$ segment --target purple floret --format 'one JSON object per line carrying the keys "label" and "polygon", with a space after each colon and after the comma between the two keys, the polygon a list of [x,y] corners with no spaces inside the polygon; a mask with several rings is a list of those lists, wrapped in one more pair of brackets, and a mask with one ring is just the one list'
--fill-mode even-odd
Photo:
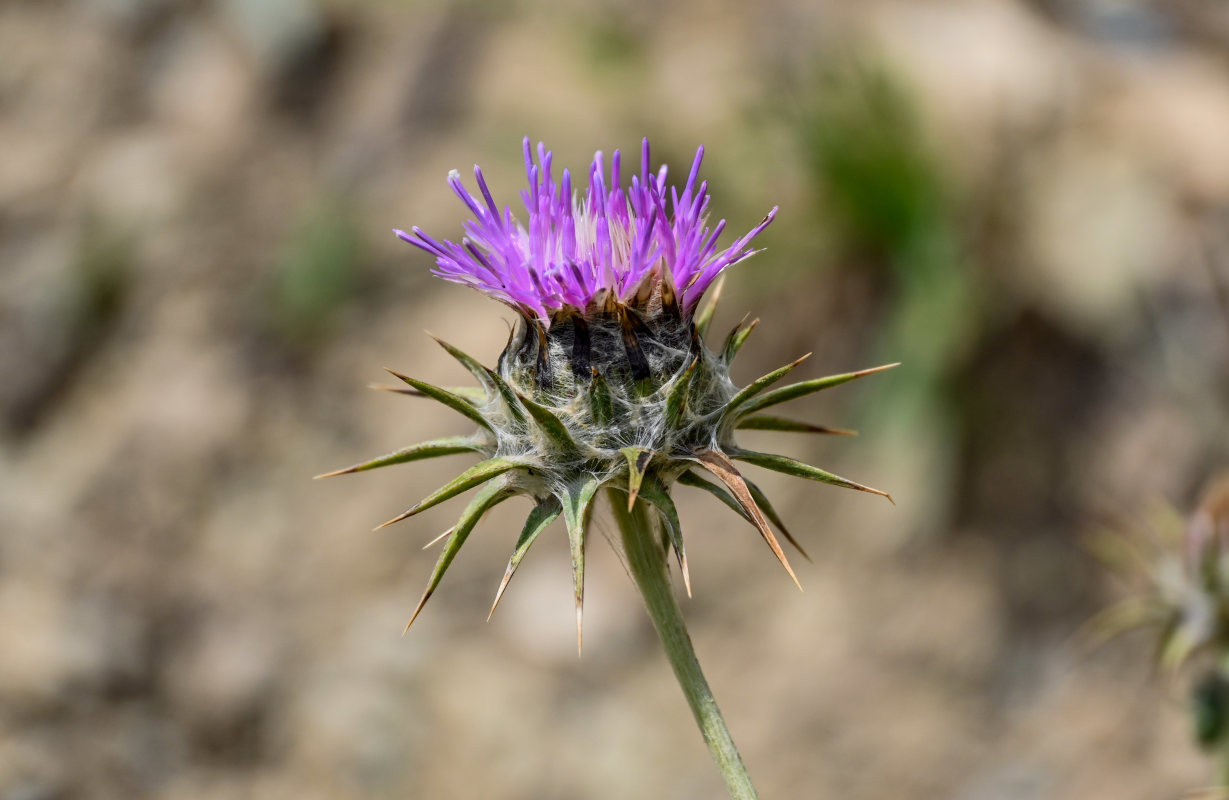
{"label": "purple floret", "polygon": [[497,207],[479,167],[473,169],[482,200],[471,196],[456,170],[449,174],[448,184],[475,216],[464,224],[465,235],[459,243],[434,239],[415,226],[410,233],[395,231],[398,237],[436,256],[434,274],[449,281],[473,287],[498,300],[549,321],[551,311],[570,305],[584,309],[599,291],[611,288],[622,301],[633,297],[645,281],[668,277],[679,294],[684,311],[688,314],[721,271],[755,253],[748,245],[776,216],[775,206],[755,228],[726,248],[717,250],[717,241],[725,226],[724,218],[710,229],[707,224],[707,181],[696,184],[704,150],[699,148],[683,191],[666,187],[667,166],[651,174],[648,139],[642,142],[640,174],[632,176],[630,186],[620,186],[621,154],[616,150],[612,156],[610,181],[607,185],[602,152],[597,152],[589,170],[587,190],[581,195],[573,191],[571,173],[564,168],[558,185],[552,176],[552,153],[538,143],[536,164],[528,137],[523,142],[528,188],[521,193],[530,224],[521,226],[507,206]]}

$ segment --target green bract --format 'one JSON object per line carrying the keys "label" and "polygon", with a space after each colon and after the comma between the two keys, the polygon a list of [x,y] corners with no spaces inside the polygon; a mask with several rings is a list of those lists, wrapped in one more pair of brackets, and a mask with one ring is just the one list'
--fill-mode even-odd
{"label": "green bract", "polygon": [[737,325],[716,353],[703,342],[719,292],[694,319],[682,312],[670,281],[659,276],[645,293],[621,303],[612,292],[602,292],[584,308],[566,307],[552,314],[548,323],[523,315],[493,370],[446,343],[439,343],[473,374],[477,389],[444,389],[392,372],[411,388],[406,393],[430,397],[457,411],[478,426],[473,435],[424,442],[320,477],[338,475],[454,453],[473,452],[483,460],[385,524],[390,525],[475,487],[483,487],[448,534],[426,589],[409,623],[418,615],[483,513],[512,496],[524,495],[534,502],[495,597],[496,605],[529,548],[551,521],[564,517],[572,558],[579,643],[583,603],[585,556],[590,517],[598,488],[612,488],[627,496],[629,509],[638,497],[648,503],[659,520],[663,546],[674,553],[689,594],[690,584],[682,528],[670,491],[677,482],[707,490],[756,528],[790,576],[798,582],[771,526],[802,551],[762,492],[742,476],[734,461],[888,497],[885,493],[781,455],[747,451],[735,443],[739,428],[808,433],[850,433],[760,413],[768,408],[896,365],[890,365],[772,388],[805,359],[783,366],[740,388],[730,379],[729,366],[757,321]]}

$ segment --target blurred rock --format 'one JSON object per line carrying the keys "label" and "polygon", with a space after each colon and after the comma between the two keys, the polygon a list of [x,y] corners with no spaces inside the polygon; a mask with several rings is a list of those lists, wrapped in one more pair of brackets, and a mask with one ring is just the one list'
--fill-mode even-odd
{"label": "blurred rock", "polygon": [[943,4],[879,3],[870,7],[869,14],[875,44],[883,49],[884,58],[898,76],[917,92],[918,105],[930,124],[931,137],[945,158],[947,168],[957,175],[971,177],[990,165],[998,138],[1006,131],[1034,126],[1070,101],[1074,85],[1069,53],[1062,40],[1054,36],[1024,3],[972,1]]}
{"label": "blurred rock", "polygon": [[275,701],[282,656],[277,632],[253,620],[224,619],[217,615],[205,620],[198,631],[172,653],[166,666],[164,679],[173,713],[191,728],[205,746],[242,763],[260,763],[267,744],[268,715]]}
{"label": "blurred rock", "polygon": [[1122,74],[1116,77],[1099,113],[1101,124],[1132,150],[1133,156],[1165,177],[1166,186],[1188,200],[1208,205],[1229,203],[1229,158],[1225,153],[1224,141],[1229,140],[1229,78],[1220,59],[1183,54],[1126,64]]}
{"label": "blurred rock", "polygon": [[145,29],[177,8],[186,5],[182,0],[75,0],[75,4],[81,7],[84,12],[117,29],[129,33],[135,33]]}
{"label": "blurred rock", "polygon": [[1164,185],[1153,179],[1123,152],[1115,152],[1092,136],[1067,142],[1038,166],[1024,212],[1025,224],[1029,225],[1026,268],[1013,276],[1030,299],[1082,334],[1112,339],[1128,335],[1139,322],[1137,298],[1165,275],[1180,256],[1174,207]]}
{"label": "blurred rock", "polygon": [[159,128],[150,126],[97,142],[89,159],[74,180],[73,198],[77,208],[100,217],[103,222],[120,230],[143,231],[166,224],[182,212],[190,181],[194,176],[178,166],[183,155],[173,136]]}
{"label": "blurred rock", "polygon": [[17,581],[10,578],[0,586],[0,646],[6,656],[0,664],[0,693],[7,707],[34,711],[58,704],[68,689],[79,666],[89,671],[89,653],[83,653],[71,630],[66,599],[54,585],[47,582]]}
{"label": "blurred rock", "polygon": [[309,47],[323,35],[323,24],[318,5],[308,0],[224,0],[221,4],[251,50],[258,63],[267,69],[276,70],[283,68],[297,57],[304,48]]}
{"label": "blurred rock", "polygon": [[253,112],[253,71],[243,63],[237,50],[218,30],[186,22],[169,29],[149,58],[148,79],[151,114],[173,130],[179,149],[200,169],[220,164],[252,135],[245,122]]}

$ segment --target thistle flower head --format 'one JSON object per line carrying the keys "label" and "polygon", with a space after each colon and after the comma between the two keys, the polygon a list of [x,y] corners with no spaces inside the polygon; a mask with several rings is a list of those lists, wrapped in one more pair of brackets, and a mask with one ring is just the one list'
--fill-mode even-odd
{"label": "thistle flower head", "polygon": [[1096,554],[1117,571],[1131,577],[1145,577],[1148,587],[1105,609],[1088,624],[1096,639],[1105,639],[1134,628],[1158,627],[1156,654],[1160,666],[1173,673],[1190,662],[1199,664],[1190,693],[1191,722],[1196,741],[1206,749],[1222,749],[1229,736],[1229,473],[1209,483],[1196,508],[1185,520],[1172,508],[1162,503],[1152,514],[1144,536],[1128,529],[1103,535],[1092,542]]}
{"label": "thistle flower head", "polygon": [[683,188],[668,187],[666,167],[651,172],[648,140],[642,146],[640,172],[622,185],[620,153],[615,151],[608,180],[599,152],[589,171],[587,191],[574,191],[568,170],[554,183],[551,153],[539,144],[535,163],[527,138],[523,144],[529,188],[521,193],[529,224],[519,223],[508,206],[498,206],[479,168],[474,172],[481,199],[470,194],[454,170],[447,182],[473,214],[460,243],[435,239],[417,228],[396,235],[435,256],[437,276],[481,291],[518,311],[518,322],[493,370],[448,344],[439,343],[475,377],[477,388],[445,389],[393,372],[408,387],[400,392],[435,398],[478,426],[474,434],[425,442],[330,474],[343,474],[457,452],[476,452],[483,460],[384,525],[400,521],[474,487],[483,487],[443,539],[443,550],[414,616],[418,614],[486,510],[513,496],[526,496],[534,503],[495,597],[496,605],[529,547],[550,523],[563,516],[570,542],[579,635],[588,522],[599,487],[625,493],[629,507],[642,500],[654,510],[664,546],[676,556],[689,593],[690,585],[682,529],[670,490],[679,483],[708,491],[756,529],[793,578],[794,574],[771,526],[798,546],[763,493],[740,473],[736,461],[861,491],[886,494],[790,458],[743,449],[734,440],[738,428],[826,434],[849,433],[762,413],[773,406],[876,372],[879,368],[820,378],[769,390],[804,360],[805,356],[739,388],[728,369],[757,321],[736,325],[717,352],[703,342],[720,292],[718,285],[707,308],[697,313],[697,304],[726,268],[754,254],[749,243],[773,220],[775,208],[754,229],[725,246],[719,244],[725,220],[709,227],[707,182],[697,182],[704,148],[699,149]]}
{"label": "thistle flower head", "polygon": [[652,172],[648,139],[642,141],[640,170],[625,188],[621,182],[622,154],[615,150],[608,179],[602,153],[597,151],[588,172],[587,190],[574,192],[571,172],[565,168],[558,184],[553,177],[553,153],[538,143],[536,164],[529,138],[522,141],[528,186],[521,194],[529,226],[519,223],[508,206],[498,207],[478,165],[473,172],[482,199],[472,196],[455,170],[448,177],[449,186],[474,214],[460,243],[436,240],[415,226],[410,234],[396,230],[399,237],[436,257],[435,274],[449,281],[470,286],[548,323],[554,313],[570,306],[588,311],[608,297],[625,304],[649,297],[663,282],[677,294],[683,313],[689,314],[722,270],[754,254],[748,245],[774,219],[776,207],[748,233],[719,250],[718,242],[725,227],[725,219],[709,228],[707,181],[697,183],[705,149],[699,147],[681,195],[676,187],[667,188],[667,166]]}
{"label": "thistle flower head", "polygon": [[1229,475],[1224,475],[1207,486],[1194,512],[1185,519],[1165,504],[1154,511],[1147,527],[1148,535],[1132,535],[1131,530],[1113,532],[1094,541],[1096,553],[1117,571],[1131,577],[1143,576],[1148,589],[1133,595],[1106,610],[1094,620],[1093,631],[1104,638],[1132,628],[1155,625],[1161,630],[1157,653],[1162,667],[1176,669],[1197,653],[1208,654],[1215,663],[1229,654]]}
{"label": "thistle flower head", "polygon": [[1185,527],[1184,546],[1185,565],[1188,573],[1209,587],[1224,592],[1229,603],[1229,475],[1223,475],[1205,490],[1199,505]]}
{"label": "thistle flower head", "polygon": [[1176,663],[1199,650],[1210,650],[1222,657],[1229,653],[1229,475],[1223,475],[1206,488],[1195,511],[1187,520],[1182,531],[1182,562],[1168,567],[1168,574],[1160,574],[1170,602],[1171,623],[1165,637],[1164,651],[1172,653],[1171,659]]}

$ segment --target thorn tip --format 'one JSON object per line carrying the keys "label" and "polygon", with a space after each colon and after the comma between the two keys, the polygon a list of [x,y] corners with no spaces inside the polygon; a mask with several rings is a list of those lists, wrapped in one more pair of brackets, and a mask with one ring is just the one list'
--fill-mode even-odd
{"label": "thorn tip", "polygon": [[373,532],[378,531],[384,528],[401,521],[417,513],[417,507],[415,507],[381,524],[375,528],[373,528]]}
{"label": "thorn tip", "polygon": [[455,526],[448,529],[424,545],[421,549],[425,551],[450,535],[454,532]]}
{"label": "thorn tip", "polygon": [[491,608],[488,614],[487,621],[490,621],[504,593],[513,574],[513,571],[510,566],[506,571],[504,576],[498,589]]}
{"label": "thorn tip", "polygon": [[583,605],[578,601],[576,613],[577,613],[577,637],[578,659],[582,656],[583,646]]}

